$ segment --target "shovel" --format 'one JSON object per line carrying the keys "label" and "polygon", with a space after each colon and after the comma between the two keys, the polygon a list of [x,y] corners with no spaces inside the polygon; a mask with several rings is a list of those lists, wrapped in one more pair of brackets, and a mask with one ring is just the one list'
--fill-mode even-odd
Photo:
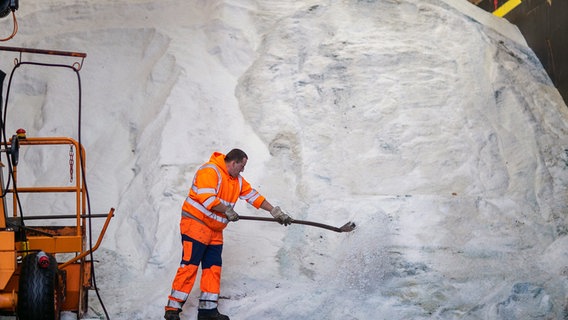
{"label": "shovel", "polygon": [[[299,224],[312,226],[321,228],[341,233],[344,232],[350,232],[354,230],[356,226],[354,222],[348,222],[341,227],[337,227],[324,224],[316,222],[302,220],[298,220],[292,219],[291,224]],[[278,222],[278,220],[274,218],[264,217],[249,216],[245,216],[239,215],[239,220],[248,220],[263,221]]]}

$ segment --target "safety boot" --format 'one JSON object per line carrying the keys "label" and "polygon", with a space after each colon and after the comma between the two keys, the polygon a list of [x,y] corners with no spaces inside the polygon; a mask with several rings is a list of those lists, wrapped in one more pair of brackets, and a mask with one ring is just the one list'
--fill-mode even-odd
{"label": "safety boot", "polygon": [[198,320],[229,320],[231,319],[227,316],[220,313],[219,312],[217,308],[209,310],[203,309],[199,309],[198,314]]}
{"label": "safety boot", "polygon": [[166,310],[165,313],[164,318],[167,320],[180,320],[180,316],[179,315],[181,311],[181,309],[176,309],[178,310]]}

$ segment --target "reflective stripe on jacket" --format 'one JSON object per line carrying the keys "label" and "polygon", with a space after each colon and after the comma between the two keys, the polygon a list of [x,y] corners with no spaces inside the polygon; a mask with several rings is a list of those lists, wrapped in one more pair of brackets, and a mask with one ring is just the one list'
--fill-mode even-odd
{"label": "reflective stripe on jacket", "polygon": [[188,196],[184,202],[182,208],[182,215],[191,218],[190,216],[199,220],[215,231],[223,230],[227,225],[229,221],[224,213],[213,211],[212,208],[220,203],[233,207],[239,198],[246,201],[253,206],[258,209],[265,198],[261,195],[240,175],[236,178],[231,177],[228,172],[224,161],[225,155],[215,151],[212,155],[209,161],[198,169],[194,177]]}

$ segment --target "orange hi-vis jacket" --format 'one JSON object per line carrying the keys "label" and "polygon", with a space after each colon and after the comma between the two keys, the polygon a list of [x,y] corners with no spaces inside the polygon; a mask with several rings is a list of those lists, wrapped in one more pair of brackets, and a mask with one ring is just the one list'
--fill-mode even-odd
{"label": "orange hi-vis jacket", "polygon": [[198,169],[194,177],[188,196],[184,202],[182,208],[182,217],[195,219],[202,222],[214,231],[221,231],[226,227],[229,221],[224,213],[212,211],[212,207],[222,203],[227,206],[233,207],[239,198],[246,201],[253,206],[258,209],[266,198],[260,194],[240,175],[236,178],[231,177],[228,172],[224,161],[225,155],[215,151],[211,156],[209,161]]}

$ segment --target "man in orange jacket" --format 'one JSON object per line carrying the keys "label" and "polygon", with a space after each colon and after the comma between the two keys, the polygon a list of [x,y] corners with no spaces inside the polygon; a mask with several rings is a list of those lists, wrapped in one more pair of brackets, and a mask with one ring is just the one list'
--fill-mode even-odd
{"label": "man in orange jacket", "polygon": [[219,295],[222,264],[221,256],[223,241],[223,230],[227,225],[229,221],[236,221],[240,218],[233,208],[239,198],[244,200],[256,208],[261,208],[267,211],[282,224],[288,226],[293,220],[277,206],[273,206],[246,181],[240,174],[244,169],[248,159],[246,153],[239,149],[233,149],[227,155],[217,152],[213,153],[209,161],[200,167],[195,174],[188,196],[184,202],[182,208],[180,227],[183,249],[181,263],[173,280],[171,293],[168,297],[164,319],[169,320],[180,320],[179,315],[185,302],[188,298],[195,281],[199,264],[201,264],[202,271],[200,287],[201,291],[198,308],[198,320],[229,320],[229,317],[220,313],[217,308]]}

